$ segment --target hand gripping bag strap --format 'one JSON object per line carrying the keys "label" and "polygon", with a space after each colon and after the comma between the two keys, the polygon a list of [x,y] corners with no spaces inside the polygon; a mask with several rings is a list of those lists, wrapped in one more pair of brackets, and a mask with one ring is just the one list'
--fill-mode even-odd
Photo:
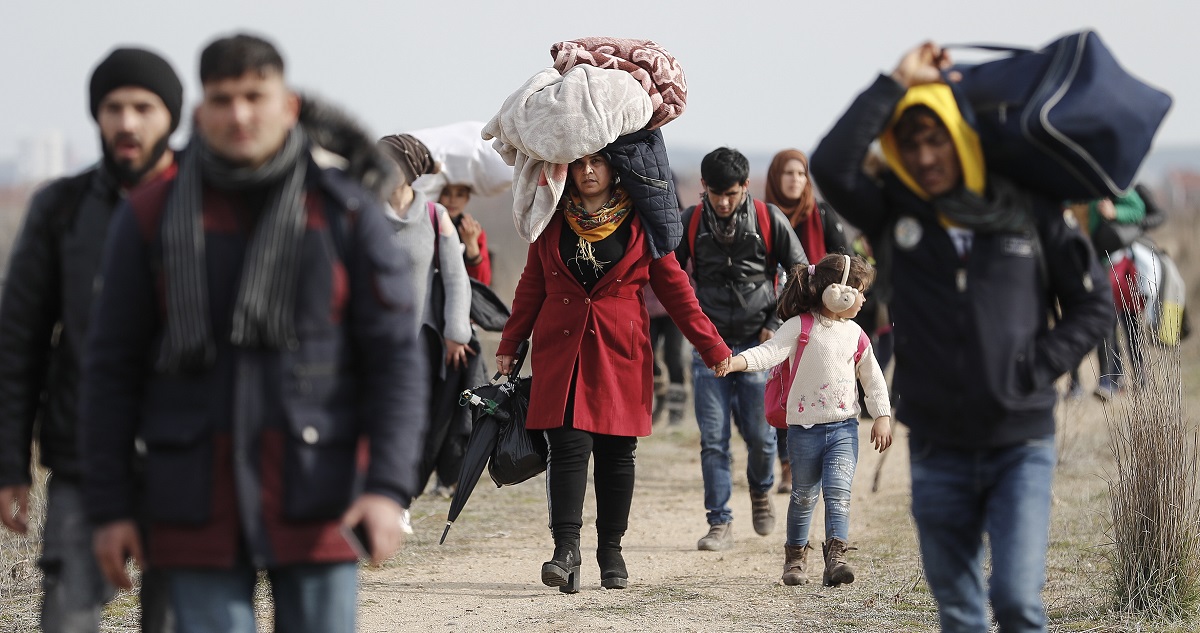
{"label": "hand gripping bag strap", "polygon": [[798,363],[809,339],[814,322],[814,316],[810,313],[806,312],[800,315],[801,323],[801,331],[798,337],[794,357],[772,368],[768,378],[764,393],[764,402],[767,421],[772,427],[784,429],[788,428],[787,419],[787,400],[794,377],[795,367]]}
{"label": "hand gripping bag strap", "polygon": [[1171,96],[1147,84],[1123,69],[1094,31],[1086,30],[1065,35],[1037,51],[1016,47],[989,45],[955,45],[961,47],[1012,53],[1008,57],[973,65],[956,66],[963,79],[951,85],[967,118],[978,131],[989,169],[1008,176],[1025,186],[1057,199],[1083,199],[1126,194],[1172,102]]}

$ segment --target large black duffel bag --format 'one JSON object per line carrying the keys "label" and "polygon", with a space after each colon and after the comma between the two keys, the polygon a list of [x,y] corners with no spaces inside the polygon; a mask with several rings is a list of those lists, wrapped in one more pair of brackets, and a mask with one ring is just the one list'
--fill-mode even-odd
{"label": "large black duffel bag", "polygon": [[1126,194],[1172,101],[1171,96],[1139,80],[1122,68],[1094,31],[1086,30],[1061,37],[1038,51],[1013,47],[985,45],[951,45],[946,48],[972,48],[1010,53],[1008,57],[973,65],[958,65],[954,69],[962,74],[961,80],[952,84],[963,112],[979,133],[989,170],[1008,176],[1017,182],[1058,199],[1092,199]]}

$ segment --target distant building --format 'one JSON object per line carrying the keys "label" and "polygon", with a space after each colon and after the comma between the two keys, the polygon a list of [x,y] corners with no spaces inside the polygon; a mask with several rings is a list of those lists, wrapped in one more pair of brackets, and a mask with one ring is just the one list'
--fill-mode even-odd
{"label": "distant building", "polygon": [[24,139],[19,142],[16,163],[16,181],[23,183],[35,183],[63,176],[67,171],[67,154],[65,138],[61,130],[50,130],[37,137]]}
{"label": "distant building", "polygon": [[19,177],[17,163],[15,159],[7,158],[9,159],[0,159],[0,187],[7,187],[19,183]]}
{"label": "distant building", "polygon": [[1169,172],[1166,176],[1161,198],[1165,202],[1167,207],[1173,210],[1186,212],[1200,209],[1200,172],[1191,170],[1178,169]]}

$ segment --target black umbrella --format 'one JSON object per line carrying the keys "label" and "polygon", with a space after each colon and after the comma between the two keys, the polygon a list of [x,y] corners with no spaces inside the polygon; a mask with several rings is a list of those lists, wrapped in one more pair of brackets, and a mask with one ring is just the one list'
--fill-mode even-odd
{"label": "black umbrella", "polygon": [[525,417],[529,400],[529,390],[532,378],[519,376],[528,348],[526,340],[518,348],[514,365],[507,381],[496,385],[501,375],[496,375],[493,382],[474,389],[462,391],[460,404],[472,407],[475,416],[471,435],[464,453],[457,487],[448,512],[446,525],[439,544],[443,543],[453,522],[457,519],[487,464],[494,482],[499,486],[519,483],[545,470],[545,444],[540,435],[527,432],[525,428]]}

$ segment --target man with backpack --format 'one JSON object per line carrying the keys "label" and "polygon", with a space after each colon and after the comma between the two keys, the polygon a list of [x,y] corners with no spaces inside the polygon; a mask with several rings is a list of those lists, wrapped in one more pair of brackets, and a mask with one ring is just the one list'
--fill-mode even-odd
{"label": "man with backpack", "polygon": [[[23,534],[28,530],[32,445],[36,420],[40,423],[38,436],[41,463],[53,473],[48,484],[40,566],[45,576],[41,628],[46,632],[98,631],[102,606],[113,594],[92,557],[92,531],[84,515],[76,437],[81,357],[93,299],[100,284],[100,267],[108,226],[115,208],[131,188],[159,177],[175,164],[167,140],[179,123],[183,88],[171,65],[156,53],[136,48],[118,48],[95,67],[90,82],[90,108],[100,132],[103,161],[79,174],[55,180],[36,193],[15,243],[0,304],[0,519],[10,530]],[[160,585],[148,577],[142,586],[143,631],[162,631],[165,602]]]}
{"label": "man with backpack", "polygon": [[[703,193],[701,204],[686,210],[682,218],[686,236],[675,253],[685,270],[690,259],[699,304],[735,355],[770,338],[781,323],[776,316],[776,272],[781,264],[785,270],[809,263],[787,217],[777,208],[749,196],[749,164],[744,154],[722,146],[705,156],[701,164]],[[752,508],[752,523],[757,534],[766,535],[772,531],[775,519],[770,493],[774,483],[775,433],[766,421],[764,409],[765,372],[739,373],[717,379],[698,354],[694,354],[693,370],[694,408],[701,435],[701,463],[709,532],[697,542],[698,550],[721,551],[732,546],[730,497],[732,484],[730,440],[732,418],[748,447],[747,472]]]}
{"label": "man with backpack", "polygon": [[[890,249],[895,356],[894,389],[898,402],[897,418],[910,428],[912,506],[926,579],[938,604],[942,631],[988,631],[987,595],[1001,631],[1045,631],[1046,618],[1042,601],[1055,454],[1055,380],[1076,365],[1114,323],[1109,284],[1088,240],[1058,201],[1024,189],[985,169],[979,136],[967,123],[941,73],[951,65],[943,50],[928,42],[907,53],[890,76],[880,76],[853,103],[812,154],[812,173],[828,200],[876,244]],[[864,159],[877,136],[891,170],[875,180],[863,172]],[[991,579],[984,586],[984,533],[991,548]],[[1051,329],[1049,315],[1056,301],[1062,312]]]}

